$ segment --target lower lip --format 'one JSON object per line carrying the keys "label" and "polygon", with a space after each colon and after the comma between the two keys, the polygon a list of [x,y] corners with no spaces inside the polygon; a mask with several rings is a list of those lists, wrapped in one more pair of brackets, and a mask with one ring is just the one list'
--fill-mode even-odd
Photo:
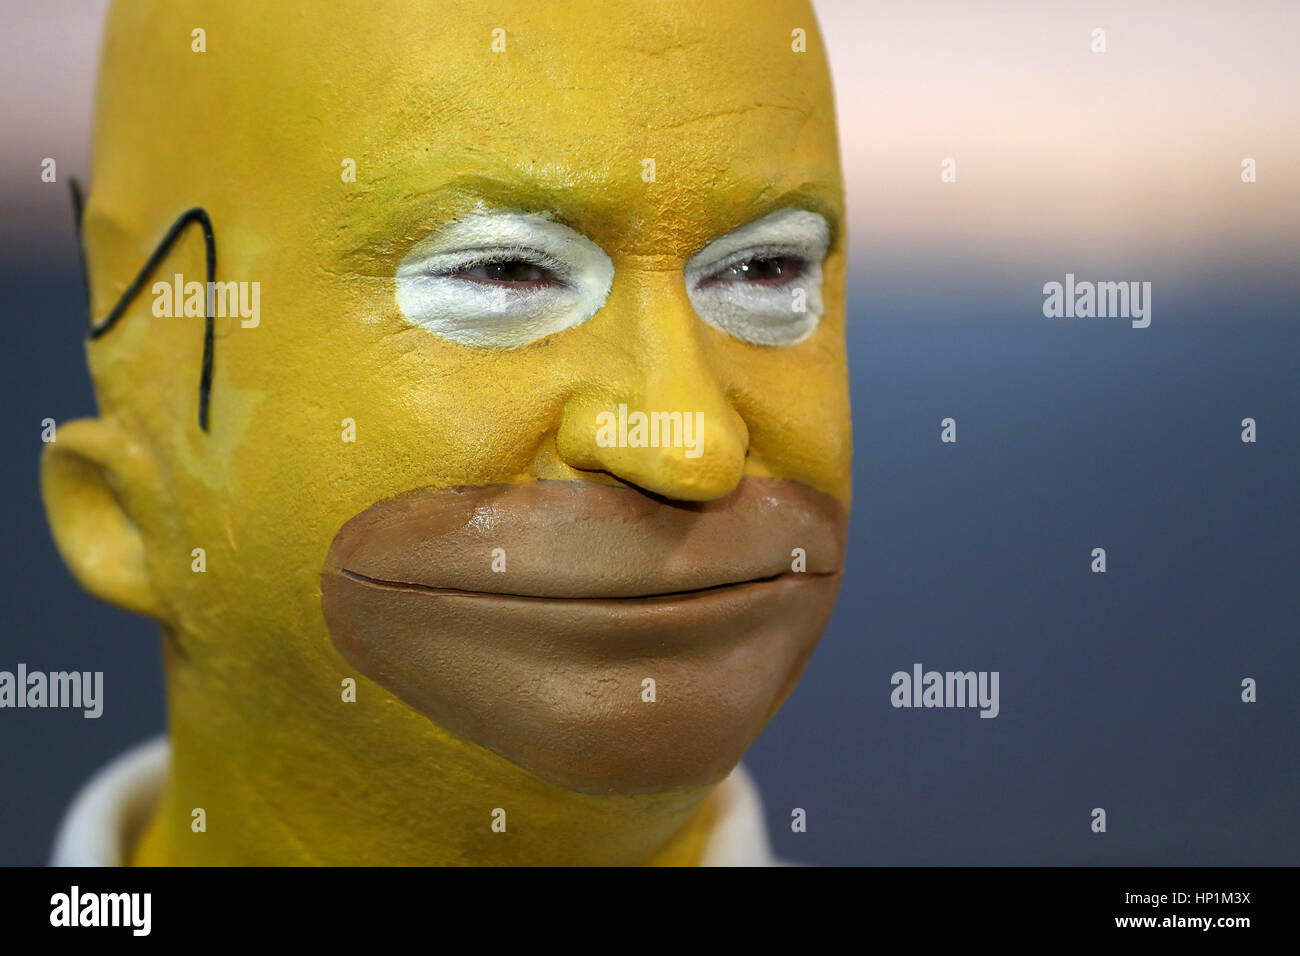
{"label": "lower lip", "polygon": [[[322,603],[335,646],[352,665],[450,732],[487,747],[555,785],[591,793],[641,793],[714,783],[729,771],[791,689],[827,622],[840,575],[792,575],[701,592],[636,599],[555,599],[423,590],[363,583],[335,571],[324,575]],[[649,679],[657,690],[654,697],[643,696]]]}

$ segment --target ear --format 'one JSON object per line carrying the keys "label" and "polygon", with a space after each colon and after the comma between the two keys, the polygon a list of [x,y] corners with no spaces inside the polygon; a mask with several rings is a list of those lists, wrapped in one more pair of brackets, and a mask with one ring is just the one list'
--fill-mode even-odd
{"label": "ear", "polygon": [[125,609],[161,620],[163,615],[148,572],[144,540],[132,514],[131,501],[140,499],[155,482],[141,447],[111,420],[82,418],[57,427],[54,440],[46,444],[41,461],[41,487],[48,520],[57,547],[66,565],[83,588],[101,599]]}

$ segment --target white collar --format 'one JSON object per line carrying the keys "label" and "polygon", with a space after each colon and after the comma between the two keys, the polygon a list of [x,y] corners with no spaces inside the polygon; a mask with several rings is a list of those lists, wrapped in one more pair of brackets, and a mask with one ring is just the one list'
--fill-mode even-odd
{"label": "white collar", "polygon": [[[51,866],[123,866],[129,858],[130,851],[147,824],[164,787],[169,761],[169,743],[164,735],[133,747],[100,770],[76,795],[59,828],[51,858]],[[770,850],[759,794],[753,780],[743,766],[738,765],[716,789],[717,814],[700,864],[704,866],[762,866],[779,865]]]}

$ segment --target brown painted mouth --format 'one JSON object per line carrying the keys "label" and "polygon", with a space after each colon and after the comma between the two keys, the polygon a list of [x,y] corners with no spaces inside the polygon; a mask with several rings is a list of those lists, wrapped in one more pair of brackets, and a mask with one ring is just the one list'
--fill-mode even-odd
{"label": "brown painted mouth", "polygon": [[824,578],[837,576],[840,571],[805,572],[798,575],[792,572],[772,575],[767,577],[705,586],[684,590],[622,595],[596,596],[563,596],[528,594],[497,590],[489,591],[436,586],[404,581],[397,581],[375,578],[344,568],[339,571],[340,575],[364,585],[385,589],[409,591],[439,595],[481,598],[485,599],[508,598],[549,602],[604,602],[609,603],[672,602],[775,583],[786,579],[795,580],[802,578]]}
{"label": "brown painted mouth", "polygon": [[847,520],[845,506],[829,496],[784,478],[745,478],[729,497],[707,502],[669,502],[627,487],[547,481],[456,489],[418,489],[375,504],[348,521],[332,542],[322,573],[322,608],[331,639],[350,666],[453,734],[491,750],[553,784],[579,791],[626,794],[707,785],[726,775],[792,689],[828,620],[841,579]]}

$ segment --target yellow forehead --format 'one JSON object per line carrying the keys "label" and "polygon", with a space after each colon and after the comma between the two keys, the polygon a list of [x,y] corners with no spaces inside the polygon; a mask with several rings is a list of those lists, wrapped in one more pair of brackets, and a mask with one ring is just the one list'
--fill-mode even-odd
{"label": "yellow forehead", "polygon": [[[710,230],[776,207],[786,194],[797,194],[833,220],[840,206],[838,156],[829,81],[812,11],[802,2],[637,2],[345,0],[308,6],[235,0],[219,4],[135,1],[114,6],[105,50],[95,169],[100,204],[175,203],[216,182],[244,203],[234,212],[246,217],[262,209],[287,227],[295,219],[282,215],[329,198],[351,206],[349,228],[363,239],[480,197],[497,200],[503,193],[616,235],[630,252],[657,255],[675,243],[702,243]],[[345,159],[357,163],[356,189],[335,189]],[[654,182],[646,183],[646,160],[654,160]],[[195,30],[202,30],[203,52],[196,52]],[[684,221],[701,234],[683,234]]]}

